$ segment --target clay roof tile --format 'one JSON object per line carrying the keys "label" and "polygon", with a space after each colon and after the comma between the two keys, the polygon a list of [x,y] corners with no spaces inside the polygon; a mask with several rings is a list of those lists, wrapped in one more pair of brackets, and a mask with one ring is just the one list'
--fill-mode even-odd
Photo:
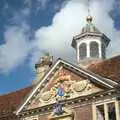
{"label": "clay roof tile", "polygon": [[120,83],[120,56],[116,56],[116,57],[111,58],[98,63],[90,64],[87,69],[103,77],[114,80],[115,81]]}
{"label": "clay roof tile", "polygon": [[16,106],[17,108],[18,106],[27,94],[30,94],[28,93],[32,90],[32,86],[19,90],[18,91],[7,94],[0,96],[0,120],[3,116],[4,118],[12,115],[14,114],[12,113],[16,110]]}

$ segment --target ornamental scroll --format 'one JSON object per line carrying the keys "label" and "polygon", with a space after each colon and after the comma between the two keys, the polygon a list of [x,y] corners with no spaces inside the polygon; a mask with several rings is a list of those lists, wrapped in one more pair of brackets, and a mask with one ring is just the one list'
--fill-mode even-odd
{"label": "ornamental scroll", "polygon": [[101,91],[103,89],[96,87],[93,83],[92,84],[90,80],[86,79],[82,79],[78,77],[78,78],[76,81],[75,78],[72,76],[73,74],[74,73],[70,74],[66,72],[68,74],[63,74],[62,72],[62,74],[58,72],[56,74],[55,72],[53,77],[42,91],[42,92],[38,94],[34,100],[33,100],[29,106],[29,109],[34,108],[35,108],[46,105],[51,104],[56,102],[56,100],[63,100],[70,99],[81,96],[85,96],[93,93]]}
{"label": "ornamental scroll", "polygon": [[50,102],[48,103],[56,101],[57,98],[57,100],[59,99],[63,99],[61,100],[73,98],[80,96],[83,96],[93,93],[97,92],[101,90],[102,89],[98,88],[88,80],[86,79],[80,81],[72,80],[71,81],[71,77],[70,75],[67,75],[63,76],[57,79],[55,84],[48,90],[42,93],[39,100],[42,102],[46,102],[44,103]]}

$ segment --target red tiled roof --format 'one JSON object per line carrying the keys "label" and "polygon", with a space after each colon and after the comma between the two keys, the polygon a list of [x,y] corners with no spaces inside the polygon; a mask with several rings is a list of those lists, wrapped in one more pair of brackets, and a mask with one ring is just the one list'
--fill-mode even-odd
{"label": "red tiled roof", "polygon": [[89,65],[87,69],[101,76],[106,78],[111,79],[117,82],[120,82],[120,56],[116,56],[116,57],[111,58],[98,63],[94,63],[90,65]]}
{"label": "red tiled roof", "polygon": [[4,95],[0,96],[0,119],[3,118],[7,118],[5,117],[9,116],[13,115],[13,113],[20,104],[21,102],[27,94],[29,94],[32,89],[32,86],[25,88],[18,91],[14,92]]}

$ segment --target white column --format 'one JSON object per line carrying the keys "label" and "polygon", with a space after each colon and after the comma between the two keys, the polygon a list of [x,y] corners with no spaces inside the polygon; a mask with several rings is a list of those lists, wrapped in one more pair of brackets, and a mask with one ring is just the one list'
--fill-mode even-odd
{"label": "white column", "polygon": [[108,117],[108,107],[106,103],[104,103],[104,110],[105,116],[105,120],[109,120]]}
{"label": "white column", "polygon": [[90,42],[88,41],[86,42],[87,48],[87,57],[90,57]]}
{"label": "white column", "polygon": [[115,105],[116,116],[116,120],[120,120],[120,111],[119,108],[120,110],[119,104],[118,100],[117,102],[116,100]]}
{"label": "white column", "polygon": [[99,42],[98,43],[99,47],[98,45],[99,49],[99,58],[102,58],[102,44],[103,43]]}
{"label": "white column", "polygon": [[79,47],[80,45],[77,44],[77,49],[76,47],[77,51],[76,49],[77,54],[76,52],[77,56],[77,61],[79,64],[79,56],[80,58]]}
{"label": "white column", "polygon": [[97,113],[95,104],[93,102],[92,107],[92,112],[93,120],[97,120]]}

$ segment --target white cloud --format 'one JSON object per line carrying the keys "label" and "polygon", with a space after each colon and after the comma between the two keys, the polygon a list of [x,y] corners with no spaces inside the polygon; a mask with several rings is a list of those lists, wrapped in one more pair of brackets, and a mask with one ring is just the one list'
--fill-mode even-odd
{"label": "white cloud", "polygon": [[[52,55],[56,58],[60,57],[68,60],[72,61],[76,59],[75,55],[75,51],[71,46],[72,39],[74,35],[81,33],[81,29],[86,23],[85,19],[87,15],[87,5],[85,0],[70,0],[66,2],[65,1],[60,11],[55,14],[52,21],[52,24],[48,26],[45,26],[35,31],[35,38],[31,43],[29,40],[29,36],[26,32],[28,28],[24,26],[20,27],[15,27],[15,26],[8,28],[5,32],[5,42],[4,44],[0,46],[0,58],[1,56],[0,63],[0,67],[1,71],[6,71],[10,70],[14,68],[20,64],[27,58],[28,54],[31,54],[31,57],[29,58],[31,63],[34,64],[36,60],[40,57],[41,53],[41,50],[46,50],[50,51]],[[107,0],[93,0],[91,4],[90,5],[91,9],[91,13],[93,17],[93,23],[98,27],[101,32],[103,32],[111,38],[111,43],[109,47],[108,52],[109,57],[111,56],[118,55],[120,52],[119,43],[120,45],[120,40],[119,34],[120,36],[120,31],[115,29],[114,24],[114,22],[109,13],[113,8],[114,7],[113,2],[114,4],[114,0],[109,0],[109,4]]]}
{"label": "white cloud", "polygon": [[[62,57],[66,59],[71,60],[76,59],[75,54],[75,50],[73,53],[73,49],[71,47],[71,43],[73,36],[80,33],[81,31],[81,29],[86,23],[85,19],[87,15],[87,4],[85,0],[70,0],[64,3],[63,6],[63,8],[53,17],[53,21],[51,25],[46,27],[43,27],[38,30],[35,32],[36,40],[36,47],[42,49],[48,49],[54,56],[58,57]],[[100,30],[102,32],[106,33],[111,39],[112,40],[108,50],[108,55],[109,57],[112,56],[119,54],[120,52],[119,46],[118,46],[120,42],[119,37],[120,31],[116,30],[114,26],[114,22],[112,18],[110,17],[109,13],[113,8],[113,6],[114,0],[109,0],[109,4],[107,0],[100,0],[102,1],[97,0],[93,0],[90,5],[91,11],[91,13],[93,17],[93,22]],[[112,43],[112,47],[111,45]]]}
{"label": "white cloud", "polygon": [[[70,43],[71,45],[72,38],[75,34],[80,32],[82,25],[85,24],[84,17],[85,17],[84,13],[86,14],[86,6],[82,4],[79,4],[75,2],[69,2],[59,11],[61,12],[56,13],[56,14],[53,19],[52,25],[51,25],[47,27],[43,27],[36,31],[35,35],[36,37],[36,47],[47,50],[47,49],[56,57],[68,58],[69,60],[72,59],[75,54],[72,49]],[[82,19],[79,18],[82,16]],[[75,14],[79,12],[79,14]],[[84,10],[85,12],[83,12]]]}
{"label": "white cloud", "polygon": [[28,41],[28,38],[26,34],[27,34],[26,32],[29,28],[25,25],[24,25],[20,28],[16,26],[8,27],[7,26],[5,33],[4,32],[5,43],[1,45],[0,46],[0,72],[6,72],[4,73],[8,72],[13,69],[24,61],[26,57],[27,56],[30,49],[30,45]]}
{"label": "white cloud", "polygon": [[109,14],[111,10],[115,9],[113,8],[114,6],[114,0],[110,0],[109,3],[109,5],[107,1],[102,0],[102,2],[94,2],[92,6],[92,12],[95,17],[95,21],[96,25],[100,30],[102,32],[106,34],[111,40],[110,45],[109,44],[107,51],[108,49],[107,54],[108,52],[108,57],[112,57],[113,56],[118,55],[120,54],[120,50],[119,46],[120,42],[120,31],[116,29],[114,25],[114,21]]}

